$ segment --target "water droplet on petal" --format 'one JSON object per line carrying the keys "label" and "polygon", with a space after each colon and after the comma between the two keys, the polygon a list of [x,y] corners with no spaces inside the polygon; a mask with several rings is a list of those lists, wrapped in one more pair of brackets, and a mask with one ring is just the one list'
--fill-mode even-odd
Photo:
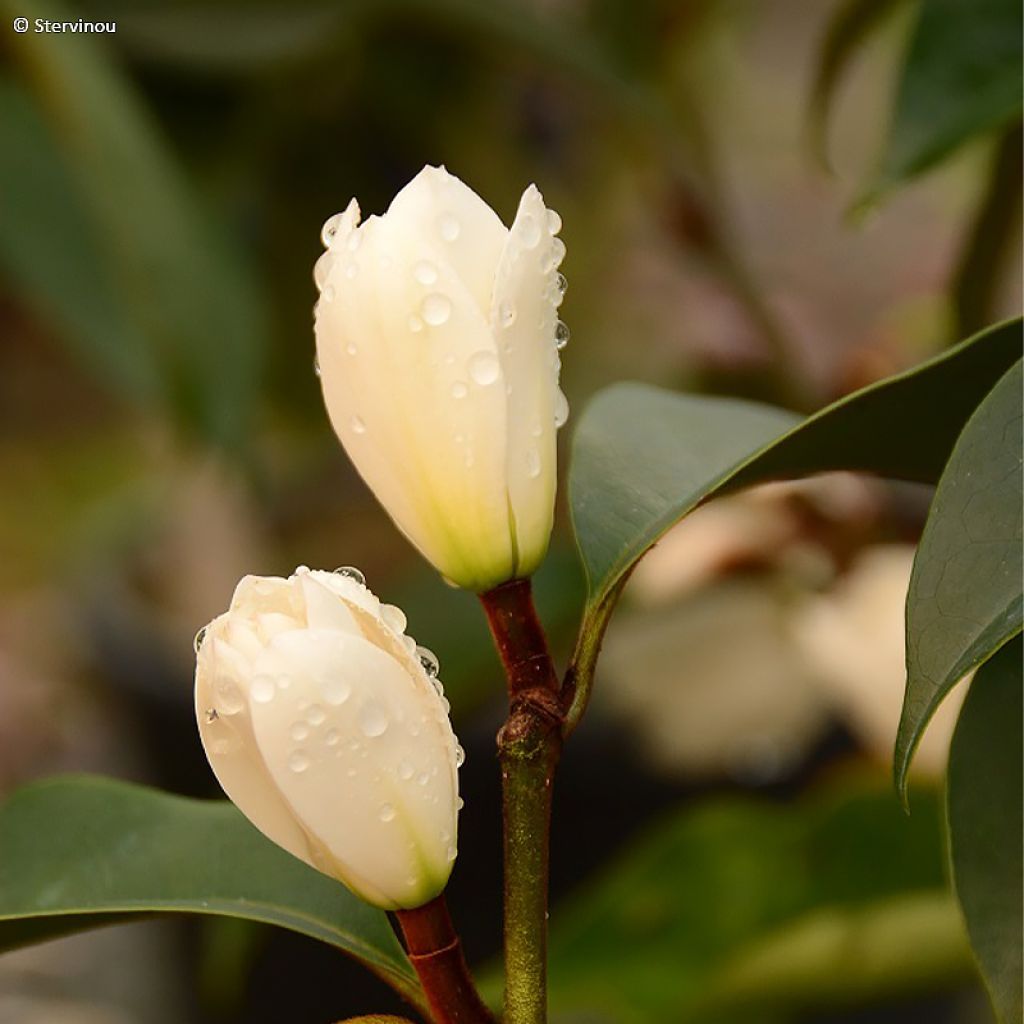
{"label": "water droplet on petal", "polygon": [[350,342],[346,346],[346,352],[348,355],[353,356],[357,354],[357,348],[354,343]]}
{"label": "water droplet on petal", "polygon": [[455,762],[457,767],[461,767],[465,761],[465,753],[464,748],[460,745],[456,743],[455,754]]}
{"label": "water droplet on petal", "polygon": [[429,781],[429,775],[425,772],[418,774],[416,781],[418,785],[422,786],[426,786]]}
{"label": "water droplet on petal", "polygon": [[548,231],[553,235],[558,233],[562,227],[562,218],[555,210],[549,209],[547,212],[547,223]]}
{"label": "water droplet on petal", "polygon": [[313,361],[313,370],[316,377],[319,378],[321,375],[321,369],[319,359],[315,353]]}
{"label": "water droplet on petal", "polygon": [[438,221],[438,230],[441,238],[447,242],[453,242],[459,237],[461,226],[457,218],[450,214],[443,214]]}
{"label": "water droplet on petal", "polygon": [[451,313],[451,302],[446,295],[438,293],[431,293],[425,297],[421,305],[420,311],[423,321],[432,326],[440,326],[447,322]]}
{"label": "water droplet on petal", "polygon": [[341,676],[333,675],[322,679],[320,688],[324,698],[328,703],[334,706],[340,706],[348,700],[351,694],[351,687],[348,681]]}
{"label": "water droplet on petal", "polygon": [[198,630],[194,637],[193,646],[194,652],[198,654],[204,642],[208,627],[204,626]]}
{"label": "water droplet on petal", "polygon": [[329,251],[322,254],[317,260],[314,265],[313,273],[315,286],[319,289],[323,289],[333,267],[335,259],[334,254]]}
{"label": "water droplet on petal", "polygon": [[352,431],[357,434],[362,434],[366,432],[366,426],[364,420],[357,415],[352,417],[350,423]]}
{"label": "water droplet on petal", "polygon": [[567,325],[562,320],[557,320],[555,330],[555,343],[556,349],[561,350],[567,345],[570,338],[570,331]]}
{"label": "water droplet on petal", "polygon": [[527,474],[531,479],[536,478],[540,475],[541,469],[541,462],[539,453],[536,448],[529,448],[526,454],[526,466]]}
{"label": "water droplet on petal", "polygon": [[418,316],[414,314],[411,314],[408,319],[408,324],[409,330],[413,333],[419,333],[423,330],[424,324],[422,319]]}
{"label": "water droplet on petal", "polygon": [[380,611],[381,618],[386,625],[396,633],[403,633],[407,625],[407,619],[403,611],[398,606],[387,604],[381,604]]}
{"label": "water droplet on petal", "polygon": [[329,248],[333,242],[343,217],[343,213],[336,213],[327,219],[322,226],[321,237],[321,241],[325,248]]}
{"label": "water droplet on petal", "polygon": [[439,672],[439,661],[436,655],[429,649],[423,646],[415,648],[421,664],[428,676],[436,678]]}
{"label": "water droplet on petal", "polygon": [[208,708],[205,712],[205,720],[208,725],[214,722],[219,718],[219,714],[215,708]]}
{"label": "water droplet on petal", "polygon": [[451,391],[452,396],[457,399],[461,399],[466,397],[468,393],[468,387],[463,381],[457,381],[452,384]]}
{"label": "water droplet on petal", "polygon": [[276,693],[276,688],[273,679],[268,675],[257,675],[252,682],[250,690],[250,697],[254,702],[264,704],[269,703],[273,700]]}
{"label": "water droplet on petal", "polygon": [[545,273],[556,268],[560,265],[565,256],[566,250],[564,243],[558,238],[553,238],[550,249],[548,250],[546,263],[542,268]]}
{"label": "water droplet on petal", "polygon": [[456,802],[456,810],[461,810],[465,807],[465,802],[463,798],[459,797]]}
{"label": "water droplet on petal", "polygon": [[322,299],[326,302],[332,302],[335,297],[335,288],[331,285],[327,285],[322,292]]}
{"label": "water droplet on petal", "polygon": [[520,237],[524,246],[529,249],[534,248],[539,242],[541,238],[541,228],[536,219],[532,214],[524,214],[519,223],[519,229]]}
{"label": "water droplet on petal", "polygon": [[324,738],[325,742],[328,746],[335,746],[339,743],[340,735],[336,728],[331,728],[326,731]]}
{"label": "water droplet on petal", "polygon": [[516,318],[516,310],[513,304],[509,302],[504,302],[499,305],[498,316],[500,325],[504,328],[511,327]]}
{"label": "water droplet on petal", "polygon": [[314,704],[307,711],[306,719],[309,724],[313,726],[317,726],[323,723],[326,717],[324,709],[320,705]]}
{"label": "water droplet on petal", "polygon": [[569,403],[564,393],[559,390],[556,397],[554,409],[554,423],[556,428],[561,428],[566,423],[569,416]]}
{"label": "water droplet on petal", "polygon": [[555,280],[556,287],[559,295],[564,295],[568,287],[568,283],[566,277],[561,273],[557,273]]}
{"label": "water droplet on petal", "polygon": [[365,586],[366,581],[363,573],[358,568],[351,566],[342,566],[334,569],[334,573],[352,580],[361,585]]}
{"label": "water droplet on petal", "polygon": [[440,679],[436,676],[431,678],[431,682],[434,689],[438,696],[444,696],[444,688]]}
{"label": "water droplet on petal", "polygon": [[218,711],[222,714],[229,716],[239,713],[244,708],[245,700],[242,690],[234,680],[227,676],[221,676],[216,679],[214,686],[214,695]]}
{"label": "water droplet on petal", "polygon": [[358,716],[359,727],[365,736],[372,738],[380,736],[387,730],[389,723],[387,715],[383,707],[374,701],[369,701],[361,707]]}
{"label": "water droplet on petal", "polygon": [[488,351],[479,351],[470,357],[468,368],[470,376],[476,384],[483,387],[492,384],[498,379],[500,372],[500,364],[495,354]]}
{"label": "water droplet on petal", "polygon": [[306,739],[309,735],[310,731],[307,725],[303,722],[296,722],[291,726],[289,734],[293,740],[300,741]]}
{"label": "water droplet on petal", "polygon": [[395,819],[396,813],[394,807],[390,804],[386,803],[381,806],[379,814],[380,820],[384,822],[389,822]]}
{"label": "water droplet on petal", "polygon": [[416,281],[421,284],[427,286],[434,284],[438,278],[438,273],[434,264],[426,260],[421,260],[413,267],[413,275]]}
{"label": "water droplet on petal", "polygon": [[297,750],[292,752],[288,759],[288,766],[291,771],[298,774],[306,771],[310,765],[310,760],[307,754],[301,750]]}
{"label": "water droplet on petal", "polygon": [[453,863],[457,856],[457,851],[455,845],[450,845],[447,847],[446,856],[448,861]]}

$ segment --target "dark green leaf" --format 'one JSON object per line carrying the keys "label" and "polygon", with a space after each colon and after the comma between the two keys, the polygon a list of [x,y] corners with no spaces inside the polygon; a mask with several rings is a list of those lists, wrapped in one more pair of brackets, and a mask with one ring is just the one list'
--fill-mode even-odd
{"label": "dark green leaf", "polygon": [[[990,329],[914,369],[858,391],[799,423],[791,413],[747,402],[678,394],[642,384],[619,384],[599,393],[585,410],[574,435],[569,484],[574,529],[588,581],[588,600],[573,667],[580,698],[585,698],[601,638],[622,585],[634,565],[668,528],[700,503],[723,491],[770,480],[842,469],[870,471],[886,476],[924,482],[935,482],[963,425],[993,384],[1021,354],[1020,321],[1012,321]],[[578,702],[570,716],[571,725],[579,718]]]}
{"label": "dark green leaf", "polygon": [[907,0],[847,0],[830,21],[822,47],[815,79],[812,89],[808,118],[808,131],[813,152],[823,164],[827,164],[827,124],[835,93],[847,65],[867,38],[882,26],[895,9],[906,6]]}
{"label": "dark green leaf", "polygon": [[973,681],[959,719],[950,752],[948,798],[950,850],[954,883],[966,920],[969,936],[996,1008],[1004,1024],[1019,1024],[1022,1018],[1021,979],[1024,968],[1021,913],[1024,860],[1022,853],[1024,752],[1022,748],[1022,646],[1020,640],[1008,644],[980,669]]}
{"label": "dark green leaf", "polygon": [[0,811],[0,949],[10,948],[138,915],[165,912],[218,914],[278,925],[331,944],[357,959],[408,998],[419,1001],[419,985],[384,913],[362,902],[342,886],[297,860],[262,836],[228,802],[185,799],[109,779],[82,777],[51,780],[21,789]]}
{"label": "dark green leaf", "polygon": [[907,598],[907,686],[895,751],[895,774],[901,790],[914,749],[930,718],[950,689],[1021,629],[1022,613],[1022,472],[1021,461],[1022,377],[1020,361],[1004,375],[968,421],[940,479],[916,555]]}
{"label": "dark green leaf", "polygon": [[[245,441],[252,416],[267,325],[262,298],[240,246],[234,245],[199,203],[188,180],[128,80],[112,62],[103,41],[92,35],[26,33],[12,49],[37,97],[63,161],[76,199],[89,221],[103,267],[96,269],[131,326],[126,342],[150,347],[161,370],[161,380],[181,421],[209,441],[235,446]],[[0,0],[0,10],[8,24],[14,16],[75,20],[56,0],[30,0],[17,4]],[[66,229],[36,204],[31,232],[55,247]],[[69,286],[61,272],[68,264],[59,260],[48,275],[37,267],[36,282],[54,292]],[[68,302],[57,298],[55,309],[66,309]],[[95,331],[78,340],[89,342]]]}
{"label": "dark green leaf", "polygon": [[732,799],[684,811],[662,824],[553,917],[551,968],[554,1008],[620,1024],[655,1021],[758,1020],[790,1019],[794,1009],[813,1009],[957,984],[972,975],[970,954],[955,907],[944,887],[938,804],[934,793],[920,793],[921,814],[908,819],[882,780],[837,788],[791,806]]}
{"label": "dark green leaf", "polygon": [[1021,114],[1022,22],[1021,6],[1017,0],[927,0],[921,4],[920,17],[913,32],[898,91],[892,125],[878,177],[870,192],[876,194],[933,166],[968,141],[1009,123]]}

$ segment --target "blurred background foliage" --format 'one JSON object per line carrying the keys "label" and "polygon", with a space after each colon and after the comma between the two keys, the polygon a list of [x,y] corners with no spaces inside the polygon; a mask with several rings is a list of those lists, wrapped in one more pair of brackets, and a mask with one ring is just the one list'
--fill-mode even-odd
{"label": "blurred background foliage", "polygon": [[[355,475],[329,430],[312,367],[312,273],[321,222],[357,195],[365,212],[379,211],[424,163],[445,163],[509,220],[525,183],[535,180],[566,223],[569,345],[562,383],[573,405],[617,378],[758,398],[808,411],[1020,309],[1020,9],[1006,0],[772,0],[353,0],[332,4],[3,1],[0,126],[0,791],[62,769],[98,770],[195,795],[216,795],[191,721],[191,638],[246,572],[286,574],[297,565],[359,564],[378,593],[406,608],[413,634],[437,651],[468,761],[453,905],[472,958],[483,965],[498,951],[498,812],[492,738],[503,713],[499,671],[473,597],[443,587],[406,546]],[[840,475],[721,499],[687,519],[641,564],[610,634],[594,710],[564,760],[555,815],[553,968],[559,1021],[989,1021],[944,884],[934,793],[956,709],[948,701],[921,751],[915,815],[904,818],[884,779],[902,690],[902,602],[928,492]],[[214,919],[121,927],[23,951],[0,960],[0,1022],[322,1021],[395,1004],[379,984],[307,939]],[[575,624],[583,589],[563,518],[538,585],[540,608],[563,654]],[[112,36],[13,34],[12,17],[116,20]]]}

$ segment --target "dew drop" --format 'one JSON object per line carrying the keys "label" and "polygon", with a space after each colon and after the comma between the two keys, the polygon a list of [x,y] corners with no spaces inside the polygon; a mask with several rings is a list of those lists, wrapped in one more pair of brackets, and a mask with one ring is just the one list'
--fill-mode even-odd
{"label": "dew drop", "polygon": [[234,680],[226,676],[221,676],[216,679],[214,686],[215,702],[220,713],[229,716],[239,713],[244,707],[245,699],[241,689]]}
{"label": "dew drop", "polygon": [[442,682],[438,677],[435,676],[431,678],[432,686],[439,697],[444,695],[444,688]]}
{"label": "dew drop", "polygon": [[335,746],[339,743],[340,735],[336,728],[331,728],[326,731],[324,738],[325,742],[328,746]]}
{"label": "dew drop", "polygon": [[561,273],[557,273],[555,280],[556,287],[559,295],[564,295],[568,287],[568,283],[566,277]]}
{"label": "dew drop", "polygon": [[317,260],[314,265],[313,275],[315,284],[318,289],[323,289],[333,267],[335,259],[334,254],[328,251],[322,254]]}
{"label": "dew drop", "polygon": [[335,288],[331,285],[327,285],[322,292],[322,300],[328,302],[332,302],[335,297]]}
{"label": "dew drop", "polygon": [[389,822],[395,819],[396,813],[394,807],[390,804],[386,803],[381,806],[379,814],[380,820],[384,822]]}
{"label": "dew drop", "polygon": [[339,228],[343,215],[342,213],[336,213],[327,219],[322,226],[321,237],[321,241],[325,248],[329,248],[332,244]]}
{"label": "dew drop", "polygon": [[468,365],[469,374],[475,383],[482,387],[492,384],[497,380],[500,373],[500,367],[497,357],[490,351],[479,351],[470,357]]}
{"label": "dew drop", "polygon": [[403,636],[401,639],[404,646],[409,654],[415,654],[416,642],[411,636]]}
{"label": "dew drop", "polygon": [[448,862],[454,862],[457,856],[457,851],[455,845],[449,845],[447,848],[446,855]]}
{"label": "dew drop", "polygon": [[569,416],[569,403],[564,393],[559,389],[556,398],[554,408],[554,423],[556,428],[561,428],[566,423]]}
{"label": "dew drop", "polygon": [[363,705],[358,714],[358,720],[359,728],[365,736],[372,738],[380,736],[387,730],[389,723],[387,715],[383,707],[374,701],[370,701]]}
{"label": "dew drop", "polygon": [[436,678],[439,672],[439,661],[436,655],[429,649],[423,646],[416,647],[416,653],[423,668],[429,677]]}
{"label": "dew drop", "polygon": [[516,310],[513,304],[509,302],[499,304],[498,315],[500,325],[504,328],[511,327],[516,318]]}
{"label": "dew drop", "polygon": [[438,278],[438,273],[436,268],[430,261],[422,260],[417,263],[413,270],[413,275],[416,281],[422,285],[429,286],[435,283]]}
{"label": "dew drop", "polygon": [[570,338],[570,331],[567,325],[562,320],[557,320],[555,330],[555,347],[559,350],[564,349]]}
{"label": "dew drop", "polygon": [[408,319],[408,328],[413,333],[418,333],[422,332],[424,325],[423,320],[418,316],[414,314],[411,314]]}
{"label": "dew drop", "polygon": [[531,214],[527,213],[521,218],[519,228],[520,237],[524,246],[529,249],[536,247],[541,238],[541,228],[535,217]]}
{"label": "dew drop", "polygon": [[357,415],[352,417],[350,423],[352,431],[356,434],[364,434],[366,431],[366,426],[364,420]]}
{"label": "dew drop", "polygon": [[348,681],[342,677],[332,675],[323,679],[321,683],[321,692],[325,700],[333,706],[340,706],[348,700],[351,694],[351,687]]}
{"label": "dew drop", "polygon": [[310,760],[307,754],[301,750],[296,750],[291,753],[288,759],[288,766],[291,771],[298,774],[306,771],[310,765]]}
{"label": "dew drop", "polygon": [[541,462],[539,453],[536,448],[529,448],[526,454],[526,467],[528,476],[532,479],[536,478],[540,475],[541,469]]}
{"label": "dew drop", "polygon": [[562,227],[562,217],[554,210],[547,210],[547,226],[550,233],[554,235],[558,233]]}
{"label": "dew drop", "polygon": [[205,639],[208,627],[204,626],[197,631],[194,638],[193,645],[194,653],[198,654],[199,653]]}
{"label": "dew drop", "polygon": [[456,802],[456,809],[461,811],[465,807],[465,802],[463,798],[459,797]]}
{"label": "dew drop", "polygon": [[431,293],[424,298],[420,308],[422,319],[431,326],[440,326],[447,322],[451,313],[451,302],[446,295],[438,293]]}
{"label": "dew drop", "polygon": [[542,269],[547,272],[556,268],[560,265],[565,256],[566,250],[564,243],[558,238],[553,238],[550,249],[548,251],[546,264]]}
{"label": "dew drop", "polygon": [[318,378],[321,376],[321,369],[319,360],[318,355],[314,355],[313,366],[314,375]]}
{"label": "dew drop", "polygon": [[456,767],[461,767],[465,761],[465,753],[464,748],[460,745],[456,743],[455,754],[455,759]]}
{"label": "dew drop", "polygon": [[325,722],[326,714],[323,708],[319,704],[314,704],[307,710],[306,719],[309,724],[315,727]]}
{"label": "dew drop", "polygon": [[274,698],[276,691],[273,679],[268,675],[258,675],[253,680],[251,685],[250,694],[252,700],[258,703],[265,704],[270,703]]}
{"label": "dew drop", "polygon": [[425,772],[423,772],[418,775],[416,780],[418,785],[425,787],[429,781],[429,775]]}
{"label": "dew drop", "polygon": [[403,758],[398,765],[398,775],[403,780],[407,780],[411,779],[414,773],[413,765],[407,760]]}
{"label": "dew drop", "polygon": [[452,384],[451,391],[452,396],[457,399],[461,399],[466,397],[468,393],[468,387],[463,381],[457,381]]}
{"label": "dew drop", "polygon": [[350,342],[346,346],[346,353],[351,356],[355,356],[357,353],[357,348],[354,343]]}
{"label": "dew drop", "polygon": [[298,741],[305,740],[309,735],[310,731],[307,725],[303,722],[296,722],[291,726],[289,734],[293,740]]}
{"label": "dew drop", "polygon": [[438,230],[441,238],[447,242],[453,242],[459,237],[461,226],[457,218],[450,214],[443,214],[438,221]]}
{"label": "dew drop", "polygon": [[205,720],[208,725],[218,720],[219,716],[218,711],[214,708],[208,708],[205,712]]}
{"label": "dew drop", "polygon": [[361,585],[365,586],[366,581],[363,573],[358,568],[351,566],[342,566],[334,569],[334,573],[352,580]]}
{"label": "dew drop", "polygon": [[399,607],[389,604],[381,604],[380,611],[381,618],[385,624],[396,633],[403,633],[407,625],[407,619],[404,613]]}

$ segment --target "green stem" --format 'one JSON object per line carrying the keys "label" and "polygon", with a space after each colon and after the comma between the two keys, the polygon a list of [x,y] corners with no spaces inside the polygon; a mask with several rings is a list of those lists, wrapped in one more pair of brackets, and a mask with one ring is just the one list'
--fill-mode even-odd
{"label": "green stem", "polygon": [[510,714],[497,739],[502,774],[504,830],[504,891],[505,1005],[504,1024],[544,1024],[547,1018],[546,978],[550,815],[554,773],[560,752],[563,715],[557,679],[544,634],[534,610],[529,580],[516,580],[480,596],[506,673],[510,700]]}

